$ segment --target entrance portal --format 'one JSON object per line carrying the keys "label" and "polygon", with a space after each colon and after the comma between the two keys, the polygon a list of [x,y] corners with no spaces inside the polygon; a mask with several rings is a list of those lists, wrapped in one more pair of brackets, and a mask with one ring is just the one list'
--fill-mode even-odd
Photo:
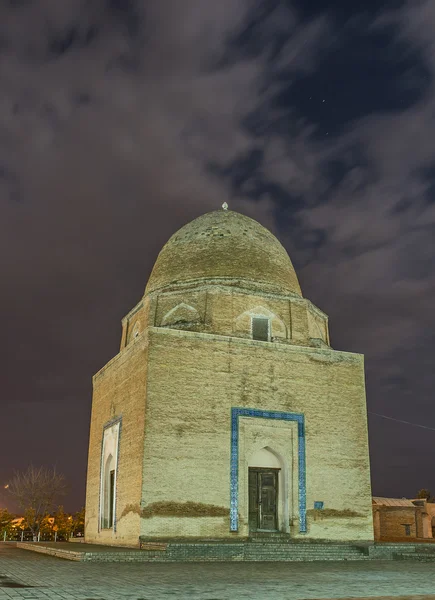
{"label": "entrance portal", "polygon": [[249,525],[250,531],[277,531],[278,527],[278,516],[277,512],[278,506],[278,477],[279,469],[269,468],[255,468],[249,468]]}

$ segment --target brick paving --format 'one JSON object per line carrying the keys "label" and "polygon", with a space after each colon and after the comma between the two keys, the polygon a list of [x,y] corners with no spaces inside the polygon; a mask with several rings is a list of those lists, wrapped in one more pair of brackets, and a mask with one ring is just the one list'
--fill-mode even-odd
{"label": "brick paving", "polygon": [[193,600],[292,600],[331,598],[390,598],[435,600],[435,564],[403,561],[380,561],[285,563],[210,563],[203,564],[187,563],[87,563],[68,561],[19,549],[5,543],[0,543],[0,599],[57,600],[162,600],[166,599]]}

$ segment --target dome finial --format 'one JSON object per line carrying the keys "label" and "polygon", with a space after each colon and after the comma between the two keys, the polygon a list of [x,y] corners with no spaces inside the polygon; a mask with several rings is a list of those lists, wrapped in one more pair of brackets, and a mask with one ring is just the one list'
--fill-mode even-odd
{"label": "dome finial", "polygon": [[222,204],[222,208],[224,211],[228,210],[228,206],[227,202],[225,202]]}

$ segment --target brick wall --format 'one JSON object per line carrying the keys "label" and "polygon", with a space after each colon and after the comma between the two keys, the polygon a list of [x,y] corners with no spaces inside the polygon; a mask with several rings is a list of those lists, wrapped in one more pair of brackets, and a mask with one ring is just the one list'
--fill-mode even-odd
{"label": "brick wall", "polygon": [[[104,367],[94,378],[94,388],[91,419],[87,481],[85,538],[88,543],[96,542],[115,545],[126,545],[137,544],[140,531],[140,511],[142,480],[142,463],[145,423],[146,379],[147,363],[147,339],[145,335],[139,337]],[[116,532],[112,530],[98,531],[98,522],[100,487],[101,447],[104,425],[112,419],[121,417],[122,421],[119,445],[119,454],[116,497]]]}
{"label": "brick wall", "polygon": [[379,538],[376,534],[377,539],[387,538],[399,538],[408,537],[412,538],[423,537],[422,511],[420,507],[381,506],[376,508],[374,512],[375,520],[379,522]]}
{"label": "brick wall", "polygon": [[[216,507],[229,509],[230,409],[235,406],[291,412],[302,412],[306,415],[308,537],[350,540],[373,538],[363,363],[362,356],[328,350],[322,350],[157,328],[150,328],[150,338],[143,490],[143,506],[156,503],[156,509],[164,508],[162,503],[170,501],[180,511],[178,515],[165,515],[142,519],[141,534],[149,536],[182,536],[197,535],[228,536],[228,516],[190,517],[183,513],[183,503],[201,501],[212,512]],[[240,535],[246,535],[247,513],[242,501]],[[316,512],[312,509],[315,500],[323,501],[325,510]],[[274,445],[274,433],[259,433],[262,438]],[[298,506],[290,516],[292,526],[298,516]],[[246,457],[241,457],[241,468]]]}
{"label": "brick wall", "polygon": [[[251,324],[250,313],[261,312],[272,319],[272,336],[281,342],[285,343],[309,345],[310,338],[318,338],[329,344],[328,320],[326,315],[308,300],[294,296],[280,296],[276,294],[254,293],[252,290],[221,286],[212,286],[206,283],[202,285],[198,284],[194,289],[175,289],[169,293],[157,294],[149,298],[149,325],[185,330],[251,339]],[[197,315],[192,322],[179,322],[179,311],[173,312],[174,320],[170,319],[171,311],[184,305],[191,308],[191,315]]]}

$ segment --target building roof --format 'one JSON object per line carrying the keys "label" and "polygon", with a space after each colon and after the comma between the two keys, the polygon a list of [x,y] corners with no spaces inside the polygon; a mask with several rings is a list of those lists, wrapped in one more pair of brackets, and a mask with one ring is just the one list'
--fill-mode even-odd
{"label": "building roof", "polygon": [[234,211],[220,210],[205,214],[187,224],[174,234],[162,249],[157,259],[146,288],[145,294],[185,284],[199,284],[206,281],[244,287],[255,287],[265,291],[302,296],[297,276],[287,252],[275,236],[255,220]]}
{"label": "building roof", "polygon": [[383,506],[404,506],[415,507],[415,504],[413,504],[413,500],[403,498],[401,499],[392,498],[378,497],[373,497],[373,504]]}

